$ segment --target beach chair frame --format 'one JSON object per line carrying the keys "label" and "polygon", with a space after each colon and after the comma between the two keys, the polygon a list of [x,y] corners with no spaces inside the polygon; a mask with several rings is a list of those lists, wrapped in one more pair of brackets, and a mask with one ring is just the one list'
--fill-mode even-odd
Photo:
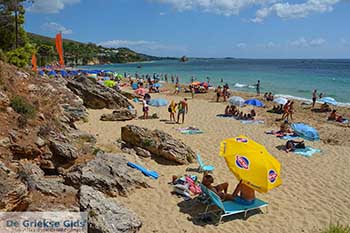
{"label": "beach chair frame", "polygon": [[[260,209],[264,207],[266,207],[266,213],[268,213],[268,203],[265,202],[259,199],[256,199],[255,204],[251,206],[246,206],[240,205],[236,203],[233,201],[226,201],[222,202],[220,197],[214,192],[206,188],[203,189],[210,194],[209,195],[210,201],[207,205],[205,212],[201,213],[205,215],[209,213],[213,213],[219,220],[217,223],[218,226],[221,223],[223,218],[229,216],[237,214],[244,213],[244,219],[246,219],[247,215],[248,212],[253,210]],[[226,210],[225,205],[230,206],[230,205],[234,205],[237,207],[233,210],[227,209]],[[210,207],[214,205],[219,208],[219,210],[209,211],[208,211]]]}
{"label": "beach chair frame", "polygon": [[206,172],[206,171],[211,172],[215,169],[214,166],[209,165],[205,165],[203,162],[199,153],[197,153],[196,158],[197,161],[199,165],[198,170],[199,173]]}

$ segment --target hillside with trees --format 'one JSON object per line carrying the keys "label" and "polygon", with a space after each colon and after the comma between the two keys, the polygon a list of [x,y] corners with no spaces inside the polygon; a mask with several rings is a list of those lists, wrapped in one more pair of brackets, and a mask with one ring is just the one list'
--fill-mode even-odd
{"label": "hillside with trees", "polygon": [[[39,66],[46,66],[57,62],[58,56],[55,46],[55,39],[27,32],[24,30],[23,25],[25,21],[25,12],[24,3],[33,2],[30,0],[0,0],[0,59],[19,67],[23,67],[30,64],[32,54],[35,53],[37,58],[37,62]],[[63,39],[63,45],[64,57],[66,65],[74,66],[79,65],[115,63],[137,62],[164,59],[175,59],[173,58],[162,58],[138,53],[127,48],[107,48],[91,43],[83,43],[71,40]]]}

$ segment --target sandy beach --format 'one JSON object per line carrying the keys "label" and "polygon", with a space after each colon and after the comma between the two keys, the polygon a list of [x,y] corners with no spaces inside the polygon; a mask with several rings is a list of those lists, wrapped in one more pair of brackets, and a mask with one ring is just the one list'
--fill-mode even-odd
{"label": "sandy beach", "polygon": [[[316,154],[310,158],[303,157],[292,153],[286,153],[278,148],[284,145],[285,141],[263,132],[277,128],[280,123],[275,121],[278,115],[266,113],[267,108],[256,108],[258,119],[264,119],[266,124],[252,125],[245,125],[236,120],[216,117],[217,114],[223,113],[226,103],[214,103],[214,92],[200,96],[196,95],[194,99],[189,98],[189,112],[183,125],[173,124],[166,124],[161,120],[169,118],[167,107],[156,108],[151,106],[150,114],[157,113],[160,119],[148,120],[135,120],[124,122],[104,122],[99,120],[102,114],[112,112],[112,110],[89,110],[88,122],[79,122],[78,128],[97,136],[98,146],[107,151],[120,152],[118,141],[121,135],[121,127],[128,124],[132,124],[152,129],[160,129],[183,141],[195,151],[200,152],[205,163],[215,166],[213,174],[215,179],[214,183],[229,182],[229,192],[232,192],[238,182],[228,169],[223,158],[219,157],[219,145],[222,140],[243,134],[265,146],[269,152],[279,160],[282,166],[282,185],[266,194],[257,194],[257,197],[269,203],[269,210],[262,209],[263,213],[251,212],[245,221],[242,214],[224,219],[224,223],[217,226],[197,220],[197,215],[204,211],[205,206],[194,199],[186,202],[180,197],[171,194],[172,188],[169,184],[173,175],[196,174],[201,179],[203,175],[185,169],[198,167],[197,162],[187,166],[173,166],[160,164],[151,159],[145,159],[126,154],[127,158],[159,173],[161,177],[156,181],[149,179],[152,189],[138,189],[127,198],[117,198],[140,217],[143,223],[141,230],[142,233],[157,232],[253,232],[317,232],[331,223],[350,223],[350,202],[349,198],[350,184],[350,139],[350,126],[326,122],[327,114],[319,113],[311,113],[310,109],[303,109],[298,102],[294,122],[302,122],[310,124],[319,130],[321,141],[315,142],[305,142],[309,146],[320,149],[322,153]],[[205,132],[198,135],[182,135],[176,128],[194,126],[199,128]],[[185,96],[174,96],[170,94],[152,94],[152,98],[163,98],[178,101]],[[142,115],[142,106],[134,103],[139,115]],[[349,112],[349,109],[339,109],[340,113]],[[245,98],[252,94],[233,93],[243,95]],[[244,107],[247,113],[251,107]]]}

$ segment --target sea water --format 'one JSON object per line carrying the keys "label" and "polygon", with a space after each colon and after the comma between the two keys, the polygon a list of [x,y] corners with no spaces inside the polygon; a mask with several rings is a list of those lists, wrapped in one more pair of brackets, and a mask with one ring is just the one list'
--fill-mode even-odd
{"label": "sea water", "polygon": [[[178,76],[181,83],[189,83],[192,77],[197,81],[207,81],[208,76],[212,86],[222,85],[226,83],[234,90],[254,92],[257,79],[261,81],[261,93],[267,92],[302,99],[311,99],[313,89],[315,89],[324,96],[328,96],[334,98],[343,105],[350,105],[350,60],[325,60],[309,59],[305,60],[297,59],[192,59],[185,63],[174,60],[163,60],[139,63],[119,64],[114,64],[95,66],[86,66],[80,68],[91,69],[99,69],[116,71],[120,73],[127,73],[133,75],[137,72],[139,75],[146,74],[168,74],[169,83],[171,75]],[[220,80],[223,79],[223,84]]]}

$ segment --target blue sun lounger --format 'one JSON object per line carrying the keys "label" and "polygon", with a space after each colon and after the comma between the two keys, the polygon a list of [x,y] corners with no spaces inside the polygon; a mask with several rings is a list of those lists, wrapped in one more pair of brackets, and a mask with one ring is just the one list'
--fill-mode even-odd
{"label": "blue sun lounger", "polygon": [[196,156],[197,160],[198,164],[199,164],[198,171],[201,172],[208,172],[206,171],[210,172],[214,170],[215,169],[214,166],[209,165],[205,165],[203,162],[199,153],[198,152]]}
{"label": "blue sun lounger", "polygon": [[218,207],[220,211],[216,211],[218,214],[219,219],[218,224],[220,224],[222,219],[223,218],[227,216],[233,215],[241,213],[244,213],[244,217],[245,219],[248,212],[249,211],[259,209],[264,207],[268,208],[268,203],[263,201],[259,199],[255,199],[254,203],[250,205],[245,205],[239,204],[233,201],[222,201],[220,197],[215,193],[212,191],[208,189],[203,185],[201,185],[201,189],[204,194],[209,195],[210,200],[207,206],[204,214],[210,213],[208,211],[209,207],[214,205]]}

